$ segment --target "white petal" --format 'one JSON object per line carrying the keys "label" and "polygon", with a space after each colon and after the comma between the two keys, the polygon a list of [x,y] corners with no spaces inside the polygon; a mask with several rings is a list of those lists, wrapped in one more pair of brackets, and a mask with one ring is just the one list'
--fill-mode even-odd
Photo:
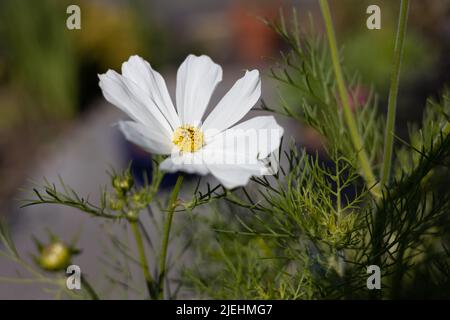
{"label": "white petal", "polygon": [[204,55],[200,56],[189,55],[181,65],[178,70],[177,74],[176,95],[176,102],[178,113],[183,124],[198,125],[202,118],[216,85],[222,80],[222,68],[213,62],[209,57]]}
{"label": "white petal", "polygon": [[[246,185],[252,176],[259,176],[270,173],[269,162],[263,162],[270,154],[279,148],[283,131],[283,127],[279,126],[273,116],[260,116],[249,120],[235,126],[213,137],[202,150],[204,160],[210,172],[227,188],[234,188],[238,186]],[[208,132],[206,132],[207,137],[208,139]]]}
{"label": "white petal", "polygon": [[97,75],[99,76],[99,85],[102,90],[104,96],[106,100],[113,104],[129,115],[133,119],[137,121],[143,122],[144,120],[148,120],[148,114],[146,109],[140,104],[135,101],[123,80],[121,75],[116,72],[112,70],[109,70],[104,74]]}
{"label": "white petal", "polygon": [[161,111],[166,117],[172,128],[174,129],[180,126],[180,121],[168,92],[166,84],[163,78],[159,73],[152,69],[151,65],[147,61],[136,55],[129,57],[129,60],[122,65],[122,75],[133,81],[138,86],[151,97],[155,105],[159,107]]}
{"label": "white petal", "polygon": [[143,125],[143,124],[131,121],[122,121],[118,123],[120,129],[128,140],[133,143],[139,146],[143,149],[151,153],[156,154],[170,154],[172,150],[172,144],[169,138],[160,131],[156,130],[151,127]]}
{"label": "white petal", "polygon": [[231,166],[233,165],[208,165],[208,168],[213,176],[226,188],[229,189],[235,188],[241,186],[245,186],[249,181],[252,176],[259,176],[265,172],[265,167],[262,163],[258,163],[254,165]]}
{"label": "white petal", "polygon": [[100,81],[99,84],[106,99],[107,100],[128,114],[132,119],[147,126],[153,127],[157,130],[164,131],[166,135],[171,136],[173,131],[168,121],[151,99],[148,94],[144,91],[131,80],[122,76],[115,71],[109,70],[108,72],[99,76]]}
{"label": "white petal", "polygon": [[256,162],[256,160],[265,158],[270,154],[279,148],[284,129],[278,124],[273,116],[259,116],[241,123],[216,135],[210,137],[208,131],[205,131],[206,139],[206,144],[204,148],[204,152],[211,150],[216,153],[222,151],[236,156],[236,160],[241,160],[236,164],[241,164],[244,162],[252,164]]}
{"label": "white petal", "polygon": [[225,96],[221,100],[215,108],[209,115],[202,126],[203,130],[216,130],[219,132],[224,130],[233,125],[245,116],[256,103],[260,97],[261,93],[261,83],[258,70],[251,71],[247,71],[243,78],[238,80]]}
{"label": "white petal", "polygon": [[191,174],[196,174],[205,175],[209,173],[208,169],[204,163],[200,153],[191,153],[177,154],[173,153],[170,157],[164,160],[160,165],[160,169],[164,171],[172,172],[182,171]]}

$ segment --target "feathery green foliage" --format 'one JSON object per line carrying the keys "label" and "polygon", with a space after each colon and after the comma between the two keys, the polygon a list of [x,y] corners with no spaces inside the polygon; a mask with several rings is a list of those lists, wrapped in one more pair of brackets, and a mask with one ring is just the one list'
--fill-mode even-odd
{"label": "feathery green foliage", "polygon": [[[428,101],[421,129],[411,126],[409,142],[399,140],[400,147],[396,148],[393,166],[395,177],[384,191],[381,199],[373,199],[358,170],[357,155],[351,144],[336,91],[328,50],[321,37],[300,33],[295,12],[289,29],[282,14],[279,23],[268,22],[269,26],[284,39],[289,48],[271,72],[271,76],[280,83],[281,108],[272,108],[263,103],[263,109],[285,115],[313,128],[323,136],[329,161],[325,162],[292,144],[284,154],[279,174],[273,177],[253,179],[257,190],[250,193],[250,187],[234,193],[228,207],[217,205],[218,214],[206,220],[206,225],[217,225],[215,232],[209,231],[203,236],[216,240],[208,243],[202,236],[198,242],[199,259],[202,263],[186,273],[186,279],[194,291],[212,298],[294,299],[299,298],[371,298],[448,297],[448,265],[450,256],[448,251],[450,209],[449,176],[449,97],[445,92],[440,102]],[[379,172],[383,147],[384,118],[377,110],[377,100],[372,92],[363,104],[358,103],[357,94],[351,96],[352,88],[361,88],[357,75],[347,79],[356,121],[375,172]],[[382,271],[382,290],[369,291],[366,285],[367,266],[377,264]]]}

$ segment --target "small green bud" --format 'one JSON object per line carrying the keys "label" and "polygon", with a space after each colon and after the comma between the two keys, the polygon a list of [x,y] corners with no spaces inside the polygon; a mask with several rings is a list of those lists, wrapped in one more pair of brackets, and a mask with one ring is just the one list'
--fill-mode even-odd
{"label": "small green bud", "polygon": [[42,250],[38,259],[39,264],[44,270],[53,271],[57,271],[65,269],[70,263],[71,257],[71,250],[63,243],[58,241],[45,246]]}
{"label": "small green bud", "polygon": [[120,178],[119,176],[115,176],[113,177],[112,178],[112,184],[113,188],[117,190],[118,189],[120,189]]}
{"label": "small green bud", "polygon": [[116,199],[111,199],[109,203],[111,210],[118,211],[122,210],[123,206],[123,200],[119,199],[115,200]]}
{"label": "small green bud", "polygon": [[133,194],[132,198],[133,202],[137,205],[141,203],[142,197],[140,193],[137,193]]}
{"label": "small green bud", "polygon": [[134,183],[133,179],[130,177],[126,177],[120,181],[120,188],[125,191],[127,191],[131,189]]}
{"label": "small green bud", "polygon": [[132,173],[126,172],[125,176],[122,177],[118,176],[114,176],[112,179],[112,183],[113,187],[117,192],[119,194],[123,194],[128,192],[132,188],[134,184],[134,180],[131,174]]}
{"label": "small green bud", "polygon": [[129,222],[137,222],[138,220],[138,216],[137,212],[133,210],[129,210],[126,215]]}

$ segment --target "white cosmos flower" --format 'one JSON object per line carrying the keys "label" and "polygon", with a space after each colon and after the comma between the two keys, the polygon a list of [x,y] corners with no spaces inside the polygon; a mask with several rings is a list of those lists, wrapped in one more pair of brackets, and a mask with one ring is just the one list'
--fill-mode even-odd
{"label": "white cosmos flower", "polygon": [[259,176],[268,173],[267,159],[279,147],[283,130],[272,116],[260,116],[241,123],[237,124],[257,102],[261,94],[261,82],[258,70],[247,71],[243,77],[239,79],[206,118],[201,122],[216,85],[222,80],[222,68],[205,55],[199,56],[189,55],[179,68],[177,73],[176,94],[176,109],[173,104],[162,76],[151,67],[149,63],[138,56],[132,56],[122,66],[122,75],[110,69],[105,74],[99,75],[100,80],[99,84],[106,99],[129,115],[133,121],[120,121],[119,126],[127,139],[153,154],[171,155],[160,164],[161,170],[172,172],[179,171],[204,175],[209,173],[216,177],[227,189],[245,185],[252,176]]}

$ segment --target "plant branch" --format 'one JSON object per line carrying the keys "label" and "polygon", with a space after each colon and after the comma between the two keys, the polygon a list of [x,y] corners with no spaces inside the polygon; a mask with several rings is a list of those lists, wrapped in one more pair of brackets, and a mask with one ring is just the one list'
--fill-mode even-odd
{"label": "plant branch", "polygon": [[334,29],[329,6],[327,0],[319,0],[320,5],[325,24],[327,34],[330,48],[332,61],[340,98],[341,100],[345,120],[347,124],[352,142],[357,153],[363,174],[363,176],[372,194],[379,198],[380,194],[379,185],[378,185],[366,152],[364,149],[362,140],[359,134],[354,116],[350,107],[350,103],[347,90],[340,63]]}
{"label": "plant branch", "polygon": [[180,174],[177,179],[176,183],[170,197],[167,210],[167,216],[165,220],[164,231],[160,260],[159,271],[159,278],[158,282],[159,286],[159,294],[160,298],[164,298],[164,280],[166,273],[166,261],[168,245],[169,238],[173,217],[180,188],[183,181],[183,176],[184,175]]}
{"label": "plant branch", "polygon": [[90,297],[94,300],[100,300],[99,296],[98,295],[94,289],[88,281],[85,276],[81,275],[81,281]]}
{"label": "plant branch", "polygon": [[139,229],[139,224],[135,221],[130,222],[130,223],[136,242],[139,254],[140,265],[142,269],[147,285],[148,290],[150,297],[154,298],[154,281],[149,271],[149,268],[146,256],[143,242],[140,230]]}
{"label": "plant branch", "polygon": [[401,66],[404,52],[404,40],[406,36],[409,5],[409,0],[401,0],[399,19],[395,43],[393,67],[391,78],[390,88],[388,102],[388,115],[386,124],[383,163],[381,179],[381,185],[382,187],[389,182],[391,168],[392,166],[392,158],[394,138],[397,101],[398,91],[399,87]]}

